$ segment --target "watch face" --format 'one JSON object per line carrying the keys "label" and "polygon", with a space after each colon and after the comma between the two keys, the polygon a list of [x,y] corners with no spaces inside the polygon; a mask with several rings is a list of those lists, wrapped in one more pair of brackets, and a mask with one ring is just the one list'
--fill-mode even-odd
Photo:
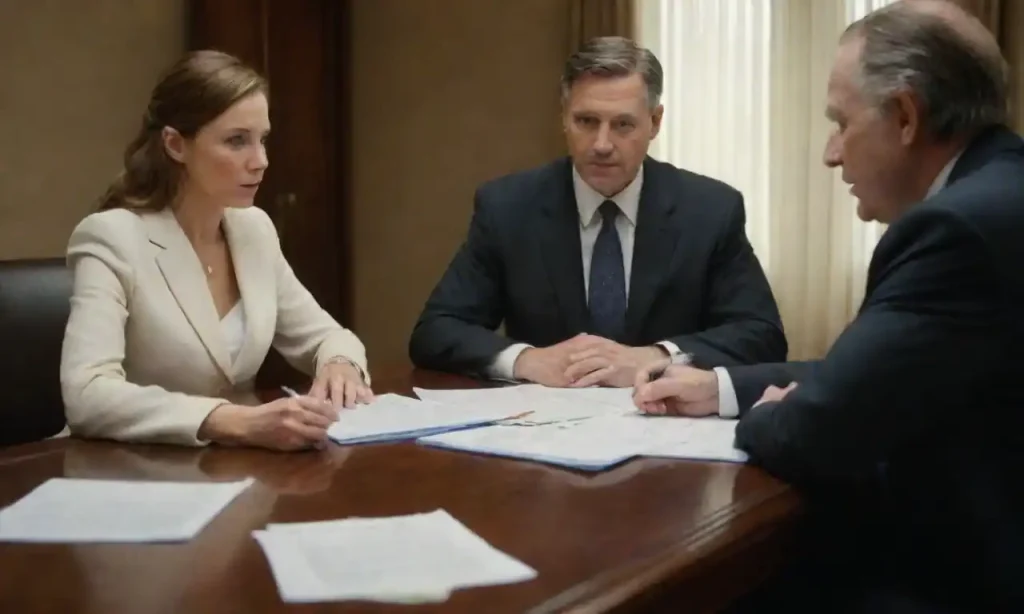
{"label": "watch face", "polygon": [[691,364],[692,360],[692,354],[684,353],[680,351],[671,357],[671,363],[678,365],[687,365]]}

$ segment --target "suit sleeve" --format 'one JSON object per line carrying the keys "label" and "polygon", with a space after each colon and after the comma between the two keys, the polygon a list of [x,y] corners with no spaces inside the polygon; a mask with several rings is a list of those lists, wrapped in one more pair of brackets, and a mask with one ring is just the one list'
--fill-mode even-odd
{"label": "suit sleeve", "polygon": [[745,233],[745,212],[742,196],[736,194],[731,216],[709,264],[704,329],[698,333],[673,337],[668,339],[684,352],[692,354],[694,365],[703,368],[785,361],[788,349],[778,308],[767,279]]}
{"label": "suit sleeve", "polygon": [[68,321],[63,342],[60,372],[62,391],[68,425],[73,435],[140,443],[162,443],[198,446],[206,443],[197,439],[198,429],[209,414],[219,405],[229,403],[224,399],[189,395],[173,392],[154,385],[141,386],[127,381],[123,363],[125,356],[125,325],[128,317],[134,270],[118,239],[126,230],[110,222],[110,217],[95,214],[84,219],[70,236],[67,256],[74,280]]}
{"label": "suit sleeve", "polygon": [[873,288],[858,317],[843,332],[810,378],[803,382],[782,401],[753,407],[741,418],[736,431],[736,445],[749,453],[752,461],[791,483],[819,484],[869,476],[897,450],[904,450],[933,431],[947,429],[971,400],[1000,344],[1000,290],[995,270],[976,231],[950,212],[931,209],[909,213],[902,222],[890,229],[875,253]]}
{"label": "suit sleeve", "polygon": [[359,370],[366,382],[371,383],[365,347],[355,333],[339,324],[318,302],[297,277],[281,250],[279,237],[269,216],[259,210],[264,219],[268,243],[272,246],[277,290],[277,318],[273,345],[293,367],[308,375],[315,375],[328,361],[340,359],[350,362]]}
{"label": "suit sleeve", "polygon": [[783,363],[769,363],[726,368],[717,366],[714,370],[719,375],[719,393],[720,413],[725,417],[733,418],[744,413],[761,398],[766,388],[773,386],[783,388],[794,382],[799,383],[808,377],[817,363],[813,361],[796,361]]}
{"label": "suit sleeve", "polygon": [[428,300],[414,328],[409,345],[410,356],[415,365],[423,368],[483,375],[498,354],[513,343],[495,331],[505,317],[502,295],[504,269],[497,242],[496,231],[478,190],[474,205],[474,212],[466,238]]}

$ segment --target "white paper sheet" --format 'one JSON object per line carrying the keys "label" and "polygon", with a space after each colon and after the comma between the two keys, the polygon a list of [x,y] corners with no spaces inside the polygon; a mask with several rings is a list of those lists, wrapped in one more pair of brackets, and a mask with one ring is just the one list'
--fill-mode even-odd
{"label": "white paper sheet", "polygon": [[632,388],[587,388],[575,389],[551,388],[533,384],[497,388],[462,390],[432,390],[417,388],[413,389],[419,398],[443,404],[464,407],[489,407],[500,408],[511,415],[528,414],[521,417],[505,420],[504,424],[537,425],[587,419],[596,417],[633,414],[637,412],[632,400]]}
{"label": "white paper sheet", "polygon": [[0,541],[23,542],[173,542],[189,540],[197,534],[236,497],[252,483],[252,479],[226,483],[98,480],[86,479],[52,478],[10,506],[0,511]]}
{"label": "white paper sheet", "polygon": [[732,446],[735,421],[710,418],[653,417],[638,415],[612,416],[529,427],[510,425],[499,425],[420,438],[418,442],[425,445],[532,460],[590,470],[603,469],[636,456],[652,456],[741,462],[746,457]]}
{"label": "white paper sheet", "polygon": [[405,603],[445,602],[452,591],[460,588],[521,582],[537,576],[533,569],[492,547],[442,509],[430,513],[384,518],[357,518],[321,522],[268,525],[267,530],[252,532],[268,559],[282,600],[288,603],[353,600]]}
{"label": "white paper sheet", "polygon": [[328,427],[328,436],[342,443],[382,440],[418,436],[426,432],[442,431],[446,429],[491,422],[511,416],[503,407],[483,406],[470,407],[440,404],[389,393],[376,396],[374,402],[340,412],[338,421]]}
{"label": "white paper sheet", "polygon": [[747,454],[735,448],[734,441],[737,421],[715,417],[699,418],[667,417],[649,417],[644,419],[658,421],[674,431],[670,442],[647,449],[643,455],[654,457],[735,462],[745,462],[748,458]]}

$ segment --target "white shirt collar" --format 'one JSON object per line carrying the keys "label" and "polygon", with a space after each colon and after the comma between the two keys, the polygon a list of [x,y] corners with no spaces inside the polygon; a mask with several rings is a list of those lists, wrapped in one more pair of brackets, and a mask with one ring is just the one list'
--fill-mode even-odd
{"label": "white shirt collar", "polygon": [[635,226],[636,222],[643,179],[643,165],[641,165],[634,180],[618,193],[609,199],[600,194],[585,182],[574,165],[572,169],[574,190],[582,228],[589,226],[594,222],[598,208],[606,200],[612,200],[617,204],[626,218]]}
{"label": "white shirt collar", "polygon": [[934,180],[925,196],[926,199],[932,197],[942,189],[944,188],[953,169],[963,152],[961,149],[955,156],[953,156],[941,170]]}

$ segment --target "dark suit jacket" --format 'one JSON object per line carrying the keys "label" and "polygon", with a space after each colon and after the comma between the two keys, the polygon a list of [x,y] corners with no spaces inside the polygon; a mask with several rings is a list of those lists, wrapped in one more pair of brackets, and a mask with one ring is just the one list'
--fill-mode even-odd
{"label": "dark suit jacket", "polygon": [[[889,577],[969,602],[969,611],[1024,611],[1024,387],[1021,383],[1024,372],[1024,141],[1001,127],[986,132],[974,140],[955,164],[946,187],[902,216],[881,238],[870,264],[865,299],[857,316],[820,362],[730,369],[744,411],[737,427],[736,442],[756,464],[826,500],[843,501],[847,511],[855,508],[859,539],[875,566],[884,566]],[[785,384],[795,379],[800,385],[782,401],[748,409],[768,384]]]}
{"label": "dark suit jacket", "polygon": [[[468,236],[428,300],[410,339],[410,356],[420,367],[480,374],[500,352],[516,341],[540,347],[556,344],[590,328],[583,275],[579,218],[568,157],[548,165],[496,179],[478,188]],[[633,347],[670,339],[703,366],[737,365],[786,359],[787,346],[775,300],[745,234],[745,213],[741,194],[725,184],[648,158],[644,166],[644,181],[638,209],[624,339],[615,340]],[[494,332],[503,321],[507,338]]]}

